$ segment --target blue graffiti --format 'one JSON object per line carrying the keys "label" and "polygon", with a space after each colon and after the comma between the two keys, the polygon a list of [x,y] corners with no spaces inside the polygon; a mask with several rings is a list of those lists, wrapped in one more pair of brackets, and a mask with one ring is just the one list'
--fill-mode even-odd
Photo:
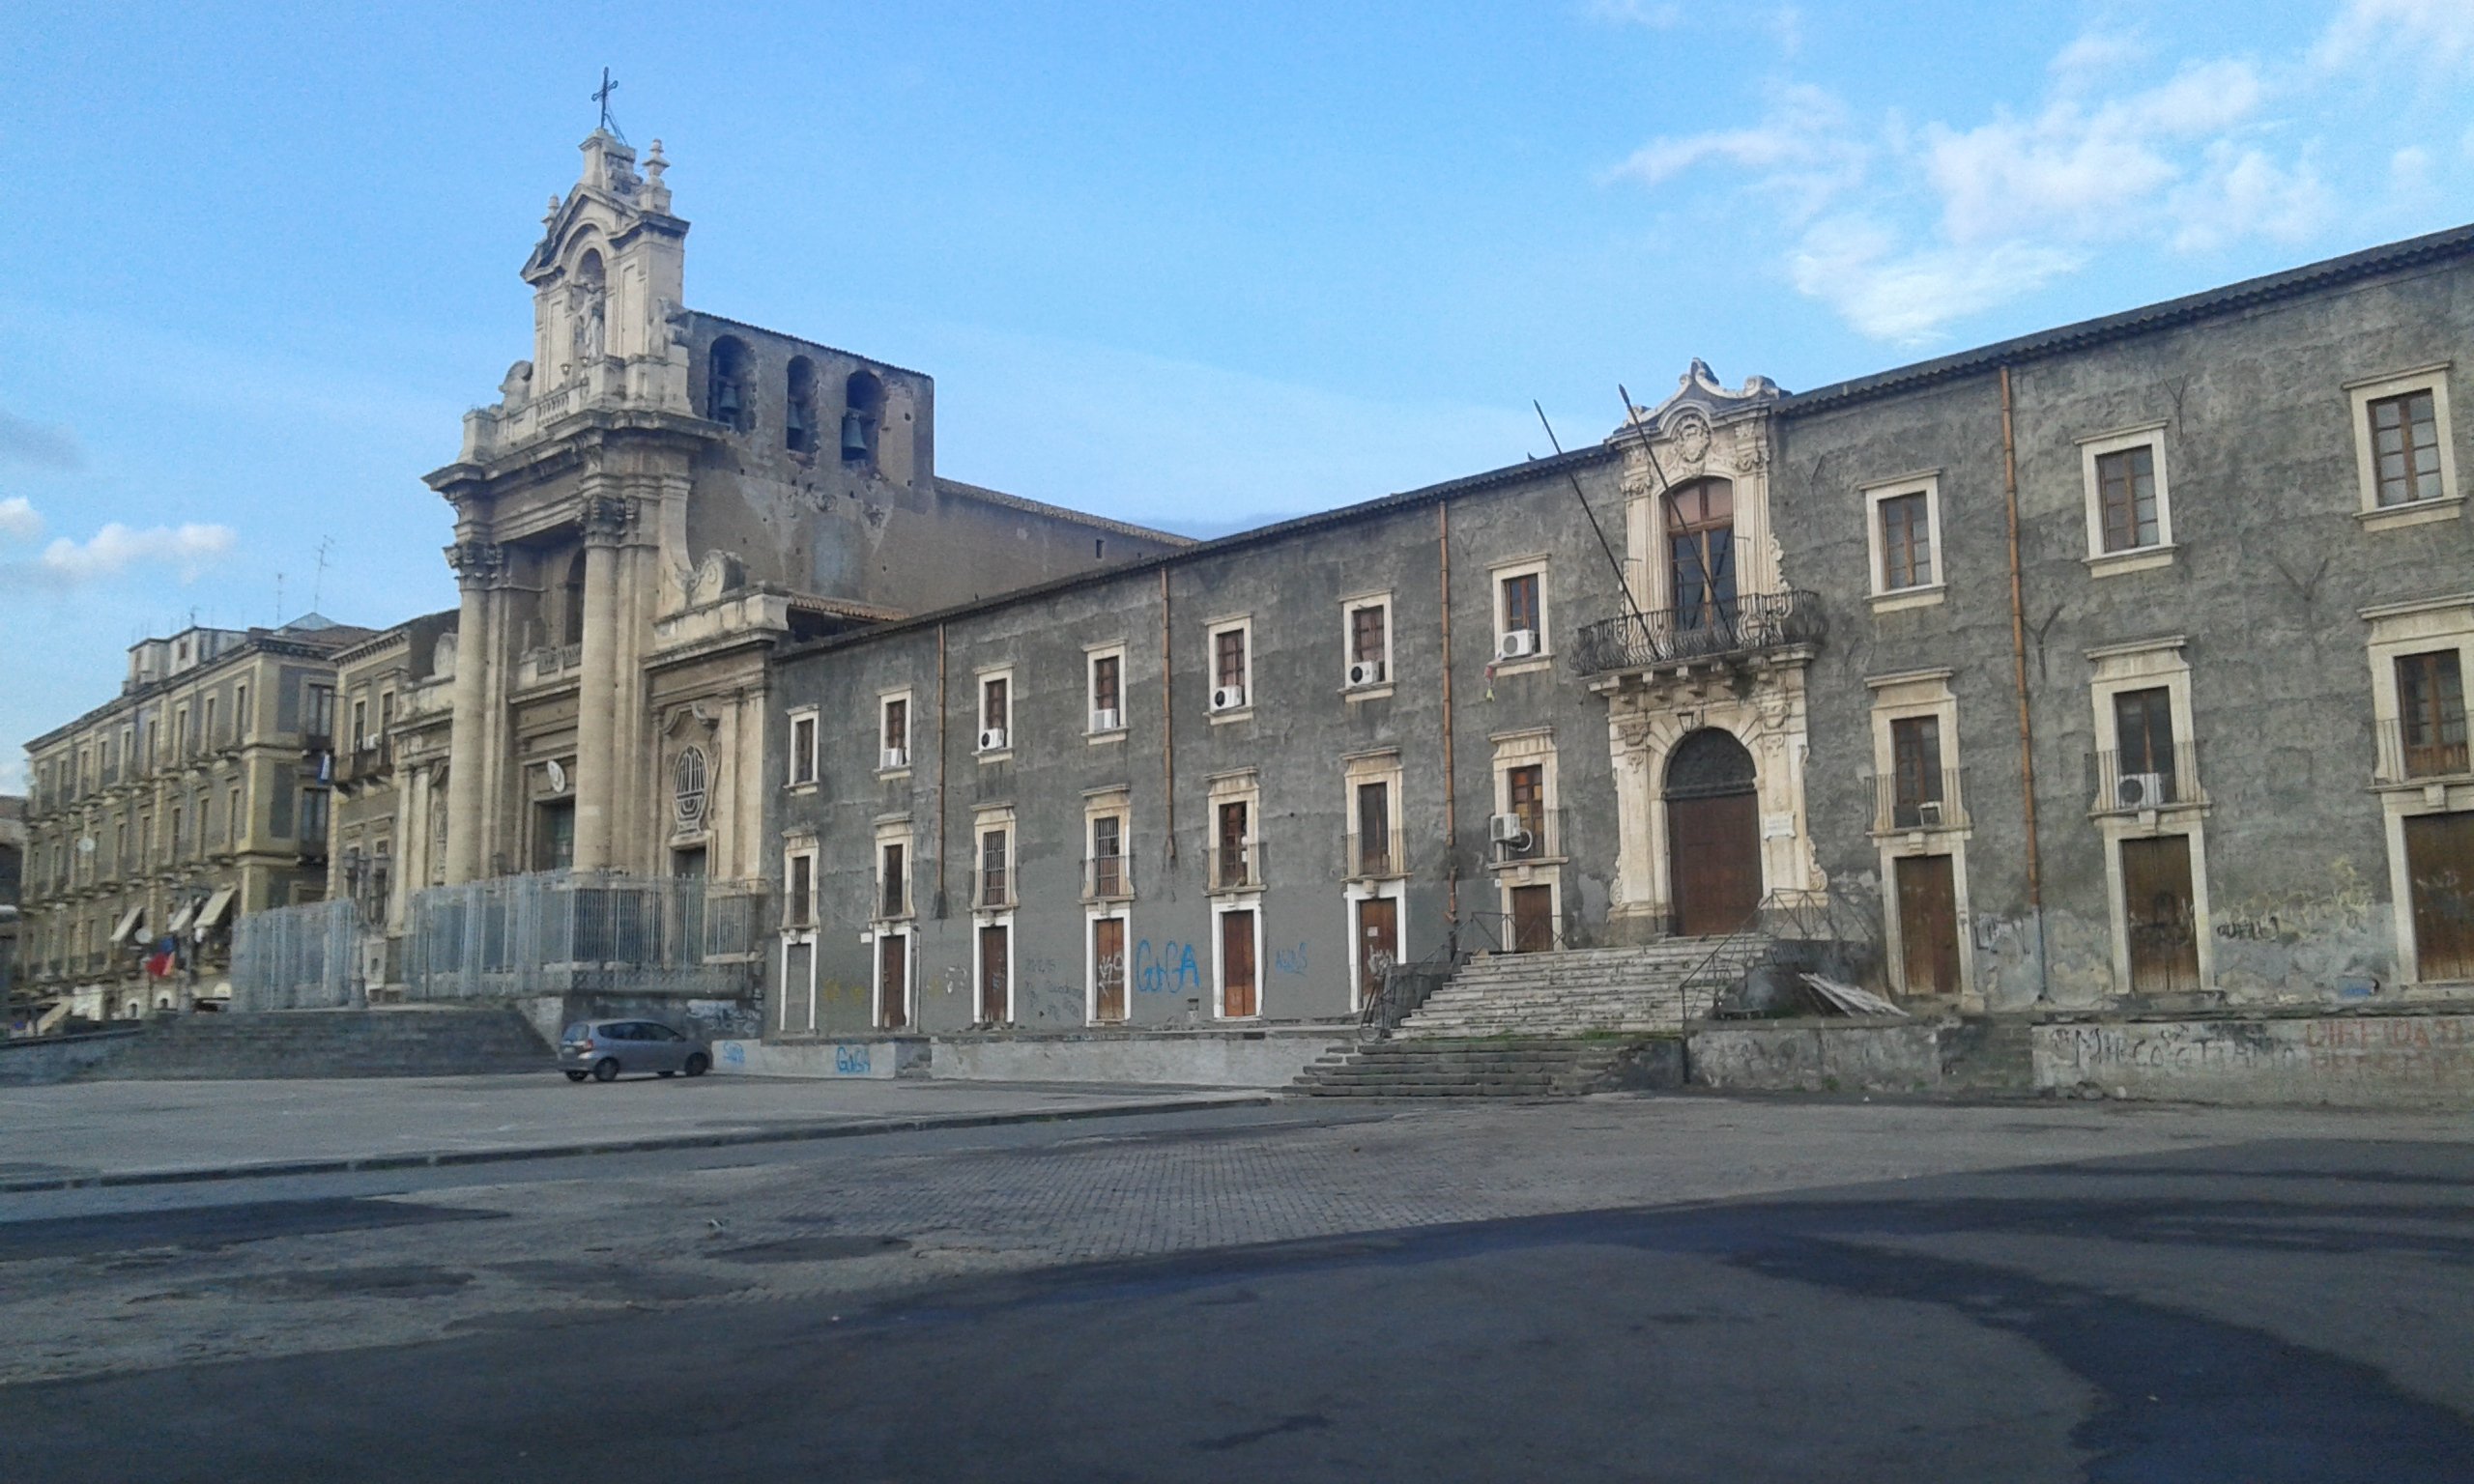
{"label": "blue graffiti", "polygon": [[722,1059],[727,1065],[741,1066],[745,1064],[746,1055],[744,1046],[737,1042],[725,1042],[721,1047]]}
{"label": "blue graffiti", "polygon": [[1274,956],[1274,969],[1280,974],[1291,976],[1305,976],[1309,971],[1308,946],[1302,940],[1294,950],[1284,949],[1276,950]]}
{"label": "blue graffiti", "polygon": [[837,1075],[868,1075],[872,1069],[871,1047],[865,1043],[838,1043],[835,1048],[835,1070]]}
{"label": "blue graffiti", "polygon": [[1202,984],[1192,946],[1170,941],[1164,942],[1156,954],[1150,939],[1137,941],[1135,961],[1135,981],[1138,993],[1165,993],[1187,988],[1200,989]]}

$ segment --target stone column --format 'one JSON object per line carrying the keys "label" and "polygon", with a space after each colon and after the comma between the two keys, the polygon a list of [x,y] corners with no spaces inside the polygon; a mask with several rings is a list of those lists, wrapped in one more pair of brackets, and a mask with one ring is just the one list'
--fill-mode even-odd
{"label": "stone column", "polygon": [[621,642],[617,575],[618,545],[625,529],[625,501],[604,496],[587,499],[584,517],[586,555],[583,628],[577,699],[577,736],[573,866],[578,871],[608,870],[612,864],[612,810],[616,798],[614,738]]}
{"label": "stone column", "polygon": [[503,552],[494,543],[468,540],[447,549],[446,557],[456,573],[461,594],[450,736],[446,879],[450,885],[472,880],[481,875],[483,837],[484,786],[490,699],[487,682],[490,646],[488,587],[503,567]]}

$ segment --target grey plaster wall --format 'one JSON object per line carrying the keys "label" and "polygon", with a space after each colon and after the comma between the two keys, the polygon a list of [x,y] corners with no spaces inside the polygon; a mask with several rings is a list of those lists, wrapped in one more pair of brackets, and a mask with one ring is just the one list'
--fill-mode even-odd
{"label": "grey plaster wall", "polygon": [[[1616,610],[1616,581],[1562,472],[1537,466],[1482,477],[1449,495],[1457,850],[1446,849],[1440,520],[1433,500],[1411,500],[1338,523],[1225,541],[1169,562],[970,612],[944,622],[946,736],[935,737],[938,626],[917,625],[784,655],[774,695],[775,756],[787,755],[787,711],[814,704],[822,716],[821,779],[813,790],[777,790],[776,832],[812,832],[819,843],[820,1033],[846,1035],[869,1028],[873,949],[867,944],[877,820],[907,813],[920,842],[914,892],[919,1029],[951,1032],[972,1021],[971,855],[974,809],[1007,803],[1018,813],[1017,1024],[1052,1030],[1085,1023],[1087,972],[1080,870],[1087,790],[1127,789],[1136,896],[1129,920],[1134,1026],[1180,1025],[1212,1010],[1211,905],[1204,875],[1211,777],[1256,769],[1266,855],[1261,1016],[1275,1022],[1348,1015],[1350,924],[1344,899],[1345,757],[1391,747],[1399,753],[1408,875],[1401,917],[1404,959],[1422,958],[1444,944],[1453,877],[1469,931],[1501,932],[1483,839],[1494,797],[1492,733],[1551,727],[1563,798],[1571,803],[1562,904],[1584,925],[1603,922],[1616,849],[1603,706],[1561,668],[1488,678],[1494,643],[1489,561],[1546,555],[1549,643]],[[1393,695],[1368,701],[1344,698],[1343,597],[1379,591],[1393,593]],[[1208,715],[1207,627],[1242,614],[1253,619],[1252,719],[1214,725]],[[1103,744],[1085,738],[1085,654],[1090,645],[1124,643],[1126,734]],[[1015,748],[1008,763],[976,759],[976,671],[1001,665],[1013,671]],[[878,779],[877,696],[906,687],[914,694],[909,775]],[[1593,453],[1572,461],[1593,501],[1615,507],[1614,467]],[[1163,570],[1172,713],[1164,715]],[[775,955],[771,1027],[779,1022],[781,959]],[[942,911],[935,875],[941,797]]]}
{"label": "grey plaster wall", "polygon": [[[1822,592],[1833,625],[1811,672],[1812,756],[1807,785],[1823,865],[1834,879],[1880,890],[1880,865],[1868,832],[1873,799],[1869,675],[1948,666],[1958,704],[1958,754],[1972,827],[1968,861],[1978,981],[1995,1009],[2038,998],[2085,1004],[2115,994],[2103,842],[2091,818],[2090,753],[2115,745],[2096,730],[2087,649],[2182,634],[2208,812],[2204,822],[2216,985],[2237,999],[2313,998],[2400,978],[2380,802],[2370,790],[2376,753],[2364,606],[2467,591],[2474,569],[2474,527],[2460,519],[2383,532],[2362,528],[2347,382],[2450,361],[2474,327],[2474,272],[2460,260],[2073,353],[2022,360],[2013,370],[2022,556],[2049,962],[2040,969],[2028,892],[2011,622],[1999,391],[1995,374],[1808,410],[1789,401],[1780,416],[1775,519],[1790,583]],[[2089,572],[2080,439],[2162,420],[2176,560],[2166,569],[2098,578]],[[1916,471],[1939,471],[1945,603],[1878,617],[1869,612],[1864,484]],[[2460,418],[2458,463],[2474,469]]]}
{"label": "grey plaster wall", "polygon": [[[695,559],[716,550],[737,555],[758,582],[914,613],[965,603],[1035,583],[1155,556],[1177,545],[1122,526],[961,488],[936,477],[934,382],[924,374],[711,316],[694,314],[688,321],[691,400],[700,415],[712,415],[706,405],[715,343],[727,335],[747,349],[745,429],[697,457],[686,538]],[[848,378],[863,370],[878,379],[884,398],[873,461],[845,463],[839,445]],[[791,365],[799,357],[815,367],[815,447],[802,454],[786,444]]]}

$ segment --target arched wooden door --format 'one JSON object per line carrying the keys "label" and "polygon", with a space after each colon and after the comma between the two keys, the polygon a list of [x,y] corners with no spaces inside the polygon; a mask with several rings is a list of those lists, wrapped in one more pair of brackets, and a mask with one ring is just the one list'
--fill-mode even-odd
{"label": "arched wooden door", "polygon": [[1755,767],[1750,754],[1728,731],[1707,728],[1687,734],[1669,759],[1664,795],[1669,828],[1669,870],[1678,933],[1696,936],[1727,934],[1743,926],[1760,902],[1763,889]]}

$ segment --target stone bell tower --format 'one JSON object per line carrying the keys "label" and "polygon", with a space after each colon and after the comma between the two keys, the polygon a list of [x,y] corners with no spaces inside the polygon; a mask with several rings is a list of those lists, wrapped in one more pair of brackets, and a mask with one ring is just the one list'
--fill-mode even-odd
{"label": "stone bell tower", "polygon": [[498,403],[467,414],[459,459],[426,478],[456,508],[455,543],[446,552],[461,587],[445,861],[449,883],[523,870],[620,866],[616,811],[649,788],[639,738],[648,733],[643,669],[660,614],[676,604],[684,585],[686,511],[695,459],[720,430],[696,416],[689,398],[689,353],[681,338],[685,221],[672,214],[660,142],[653,142],[640,174],[634,150],[604,128],[583,141],[581,178],[563,199],[552,198],[542,236],[521,271],[534,297],[533,357],[510,367]]}

